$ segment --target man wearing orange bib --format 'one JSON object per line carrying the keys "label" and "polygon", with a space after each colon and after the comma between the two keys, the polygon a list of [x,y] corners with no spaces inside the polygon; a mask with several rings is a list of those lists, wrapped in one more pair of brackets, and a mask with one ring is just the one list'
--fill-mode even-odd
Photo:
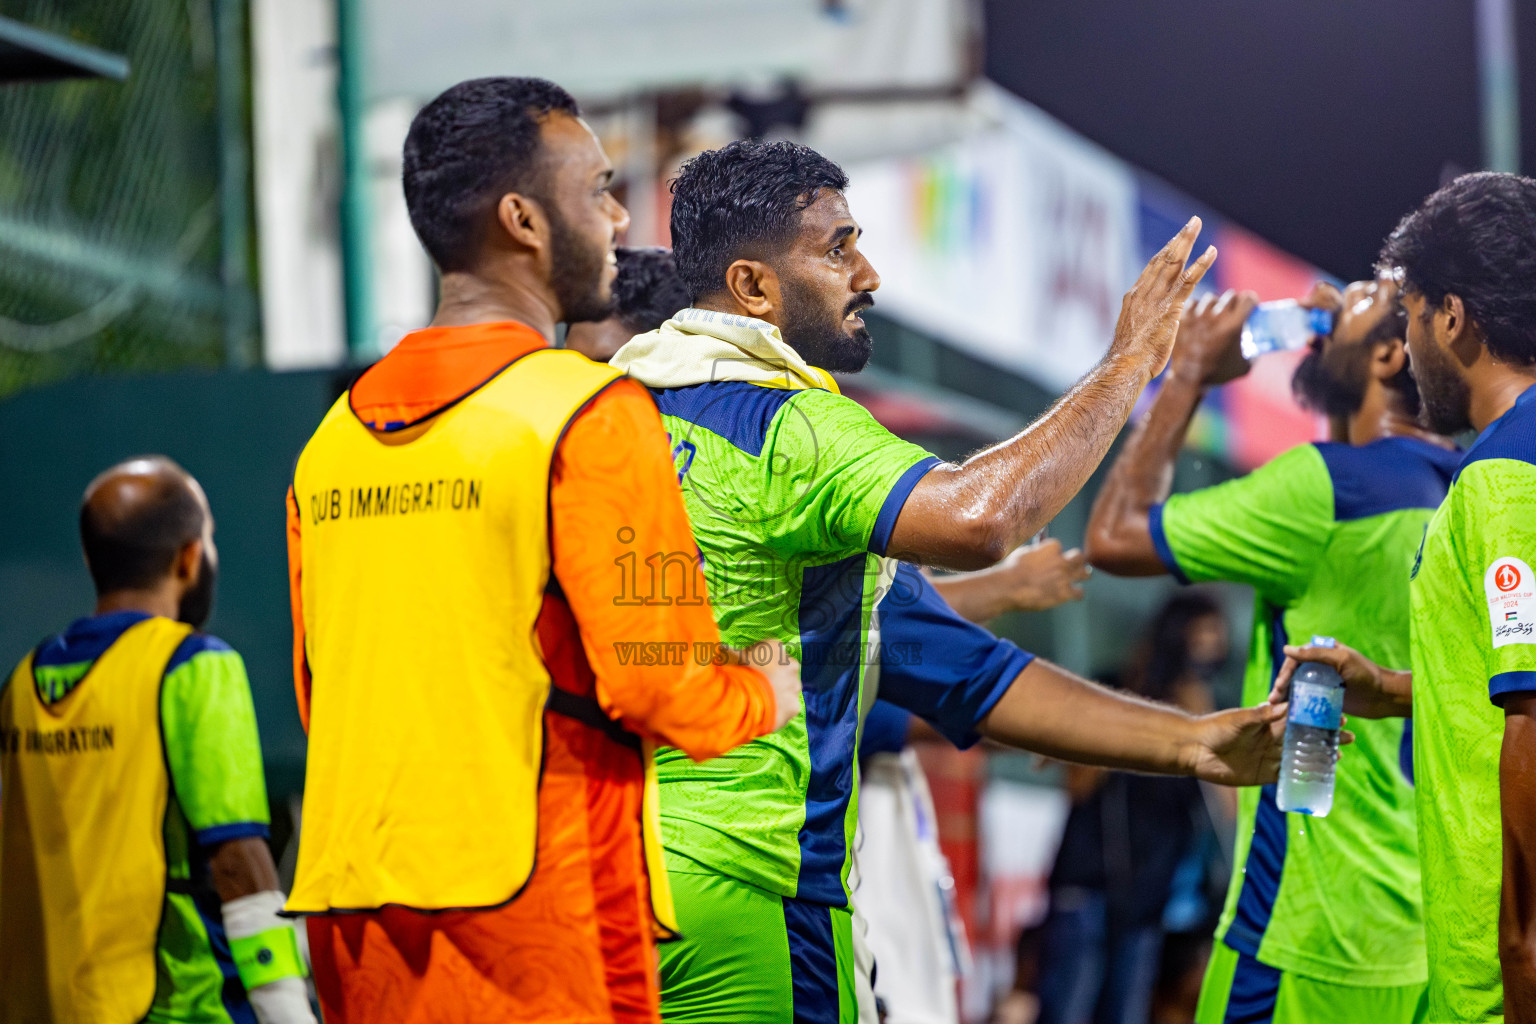
{"label": "man wearing orange bib", "polygon": [[224,642],[199,630],[211,611],[218,562],[207,500],[197,482],[166,458],[132,459],[101,474],[86,490],[79,529],[98,600],[94,612],[38,645],[0,686],[0,1024],[314,1024],[293,924],[277,916],[283,902],[267,838],[268,807],[252,696],[242,658]]}
{"label": "man wearing orange bib", "polygon": [[544,80],[503,78],[463,82],[425,106],[405,142],[404,187],[412,224],[441,273],[441,301],[432,325],[405,337],[336,403],[300,456],[288,504],[296,680],[309,746],[303,829],[290,911],[307,915],[317,988],[328,1024],[508,1021],[610,1022],[659,1020],[654,940],[675,930],[657,834],[651,747],[659,741],[705,760],[778,727],[798,709],[798,667],[772,642],[730,659],[717,658],[718,637],[661,420],[647,392],[615,370],[550,346],[556,322],[603,318],[609,312],[615,238],[629,218],[606,189],[613,169],[567,93]]}

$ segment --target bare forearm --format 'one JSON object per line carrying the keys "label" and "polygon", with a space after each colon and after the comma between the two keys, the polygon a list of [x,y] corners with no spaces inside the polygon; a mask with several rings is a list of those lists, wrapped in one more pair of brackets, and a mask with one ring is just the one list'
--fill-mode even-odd
{"label": "bare forearm", "polygon": [[1007,603],[1005,599],[986,577],[987,569],[979,572],[945,577],[935,577],[929,582],[956,614],[972,623],[984,623],[1007,610]]}
{"label": "bare forearm", "polygon": [[1192,770],[1193,718],[1180,710],[1115,691],[1079,677],[1038,658],[1023,671],[981,724],[981,732],[991,739],[1062,760],[1102,767],[1182,775]]}
{"label": "bare forearm", "polygon": [[975,455],[959,465],[935,468],[915,489],[898,520],[887,553],[898,558],[957,569],[975,569],[994,564],[1043,528],[1077,494],[1094,472],[1130,414],[1152,371],[1146,358],[1112,353],[1022,433]]}
{"label": "bare forearm", "polygon": [[[1503,829],[1503,870],[1499,932],[1500,963],[1504,975],[1506,1020],[1513,1024],[1536,1024],[1536,823],[1528,811],[1536,797],[1536,719],[1511,707],[1506,709],[1506,722],[1500,761],[1500,787]],[[1536,699],[1524,698],[1525,712],[1536,710]]]}
{"label": "bare forearm", "polygon": [[265,840],[258,837],[245,837],[226,841],[219,845],[209,859],[210,880],[221,901],[227,903],[245,896],[278,889],[279,881],[275,865],[269,848]]}
{"label": "bare forearm", "polygon": [[1115,461],[1091,512],[1086,545],[1090,564],[1123,575],[1156,575],[1165,571],[1151,541],[1148,510],[1167,499],[1171,487],[1175,461],[1204,390],[1200,384],[1170,371],[1148,414],[1134,429]]}
{"label": "bare forearm", "polygon": [[1412,670],[1401,670],[1381,669],[1381,689],[1384,704],[1390,708],[1390,712],[1377,717],[1411,717],[1413,711]]}

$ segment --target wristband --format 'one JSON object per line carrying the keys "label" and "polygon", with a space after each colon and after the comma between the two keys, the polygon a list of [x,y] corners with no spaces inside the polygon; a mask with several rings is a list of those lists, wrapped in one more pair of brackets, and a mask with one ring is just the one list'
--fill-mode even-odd
{"label": "wristband", "polygon": [[230,939],[230,948],[240,979],[248,991],[281,979],[291,977],[303,978],[308,975],[298,949],[297,938],[292,926],[285,924],[248,937]]}

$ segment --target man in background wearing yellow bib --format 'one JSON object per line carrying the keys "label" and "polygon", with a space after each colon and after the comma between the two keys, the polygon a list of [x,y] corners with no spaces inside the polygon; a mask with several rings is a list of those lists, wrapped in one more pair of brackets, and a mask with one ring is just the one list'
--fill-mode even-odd
{"label": "man in background wearing yellow bib", "polygon": [[90,484],[80,512],[81,541],[98,596],[96,610],[31,651],[0,688],[0,1023],[125,1024],[142,1020],[194,1024],[313,1024],[294,928],[275,914],[283,900],[267,841],[268,811],[256,721],[243,661],[225,642],[198,630],[211,612],[217,566],[211,512],[198,482],[168,459],[148,456],[114,466]]}

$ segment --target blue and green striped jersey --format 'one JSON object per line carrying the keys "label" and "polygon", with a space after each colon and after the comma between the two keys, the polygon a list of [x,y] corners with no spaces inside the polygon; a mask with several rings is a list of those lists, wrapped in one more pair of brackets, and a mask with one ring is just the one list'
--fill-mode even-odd
{"label": "blue and green striped jersey", "polygon": [[[1254,630],[1242,693],[1246,705],[1265,700],[1287,644],[1328,634],[1386,665],[1406,665],[1409,654],[1408,577],[1418,545],[1460,454],[1413,438],[1385,438],[1359,447],[1322,442],[1293,448],[1244,478],[1170,499],[1150,515],[1154,543],[1171,573],[1185,582],[1222,580],[1250,584],[1255,590]],[[1409,732],[1403,720],[1350,721],[1357,740],[1341,754],[1332,813],[1323,819],[1278,810],[1275,785],[1242,790],[1233,876],[1217,934],[1227,945],[1275,968],[1339,985],[1398,986],[1423,983],[1426,973]]]}
{"label": "blue and green striped jersey", "polygon": [[1413,696],[1417,790],[1430,981],[1428,1021],[1503,1021],[1504,1007],[1498,940],[1502,869],[1502,830],[1499,767],[1504,731],[1503,701],[1536,692],[1536,502],[1536,386],[1481,433],[1458,468],[1446,500],[1429,524],[1411,585]]}
{"label": "blue and green striped jersey", "polygon": [[843,907],[848,901],[847,881],[856,822],[856,751],[862,716],[875,696],[870,654],[878,651],[879,629],[873,608],[895,578],[897,563],[882,556],[906,496],[939,459],[889,433],[852,399],[822,389],[793,390],[738,381],[718,381],[653,391],[672,444],[680,482],[724,642],[741,647],[769,636],[781,640],[802,665],[804,711],[781,730],[700,765],[671,748],[658,752],[663,832],[670,870],[719,872],[782,895]]}

